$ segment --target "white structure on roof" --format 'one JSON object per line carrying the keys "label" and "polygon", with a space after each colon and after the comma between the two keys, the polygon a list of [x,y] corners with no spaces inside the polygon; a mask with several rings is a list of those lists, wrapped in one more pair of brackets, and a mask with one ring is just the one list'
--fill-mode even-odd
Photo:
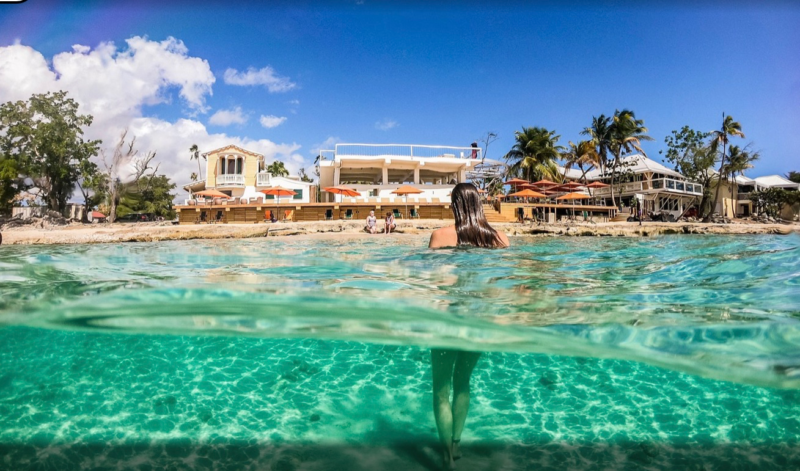
{"label": "white structure on roof", "polygon": [[[469,181],[469,173],[482,164],[486,164],[481,158],[481,149],[475,144],[471,147],[463,147],[393,144],[343,144],[336,144],[335,149],[321,151],[322,158],[319,163],[319,180],[321,188],[343,185],[360,192],[360,200],[370,201],[379,198],[395,198],[394,190],[403,185],[415,186],[423,192],[418,195],[409,195],[408,201],[449,202],[451,189],[458,183]],[[323,191],[321,199],[328,202],[342,202],[342,196],[327,193]]]}

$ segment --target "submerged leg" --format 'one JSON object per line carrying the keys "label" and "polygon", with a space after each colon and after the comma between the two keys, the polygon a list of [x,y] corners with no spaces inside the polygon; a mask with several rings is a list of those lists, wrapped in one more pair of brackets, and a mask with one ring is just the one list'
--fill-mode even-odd
{"label": "submerged leg", "polygon": [[440,441],[443,447],[443,468],[452,470],[454,466],[452,454],[453,422],[453,414],[450,402],[450,396],[451,380],[458,351],[449,350],[431,349],[431,355],[433,394],[433,410]]}
{"label": "submerged leg", "polygon": [[474,352],[460,351],[457,355],[453,373],[453,427],[452,431],[453,449],[453,458],[458,460],[461,456],[459,444],[464,427],[469,408],[470,396],[470,382],[471,376],[481,354],[480,352]]}

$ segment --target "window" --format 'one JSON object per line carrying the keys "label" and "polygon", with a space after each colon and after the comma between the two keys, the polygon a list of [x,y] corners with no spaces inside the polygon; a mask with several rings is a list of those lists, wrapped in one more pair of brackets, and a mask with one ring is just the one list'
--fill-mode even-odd
{"label": "window", "polygon": [[299,189],[296,189],[292,191],[295,191],[296,193],[292,199],[296,200],[304,198],[303,197],[303,190]]}

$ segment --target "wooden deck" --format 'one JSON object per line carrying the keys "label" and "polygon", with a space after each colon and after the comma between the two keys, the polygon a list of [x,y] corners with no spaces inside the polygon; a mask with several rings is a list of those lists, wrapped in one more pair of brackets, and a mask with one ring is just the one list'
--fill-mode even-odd
{"label": "wooden deck", "polygon": [[[399,213],[406,219],[413,208],[421,219],[435,219],[444,220],[453,218],[449,203],[418,203],[410,202],[407,206],[403,203],[348,202],[343,203],[263,204],[232,204],[191,206],[183,205],[175,207],[181,224],[193,224],[203,222],[216,222],[226,224],[253,224],[267,221],[274,214],[278,220],[297,221],[348,220],[366,219],[370,211],[374,210],[378,219],[382,219],[388,211]],[[526,218],[532,216],[532,208],[541,208],[545,212],[553,212],[557,216],[572,215],[573,205],[546,203],[502,203],[499,211],[492,214],[488,205],[484,206],[490,222],[518,220],[518,208],[523,208]],[[577,215],[586,212],[590,215],[599,214],[611,220],[616,210],[613,206],[575,205],[574,210]]]}

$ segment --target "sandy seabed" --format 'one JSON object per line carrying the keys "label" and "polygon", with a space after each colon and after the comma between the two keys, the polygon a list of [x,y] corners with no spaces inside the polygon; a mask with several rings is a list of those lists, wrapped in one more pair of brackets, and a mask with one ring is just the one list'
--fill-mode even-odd
{"label": "sandy seabed", "polygon": [[[243,238],[298,236],[314,238],[325,237],[368,237],[385,236],[364,233],[364,221],[316,221],[312,222],[290,222],[286,223],[174,225],[161,223],[129,223],[59,226],[47,228],[18,227],[2,232],[2,242],[9,245],[64,244],[143,242],[173,240]],[[776,224],[742,223],[722,224],[646,222],[642,224],[625,222],[607,223],[579,222],[580,223],[543,225],[510,223],[497,223],[492,226],[505,232],[510,236],[619,236],[636,237],[672,234],[786,234],[800,232],[800,224]],[[453,221],[437,220],[398,220],[395,237],[401,237],[411,234],[427,234],[438,228],[448,225]]]}

